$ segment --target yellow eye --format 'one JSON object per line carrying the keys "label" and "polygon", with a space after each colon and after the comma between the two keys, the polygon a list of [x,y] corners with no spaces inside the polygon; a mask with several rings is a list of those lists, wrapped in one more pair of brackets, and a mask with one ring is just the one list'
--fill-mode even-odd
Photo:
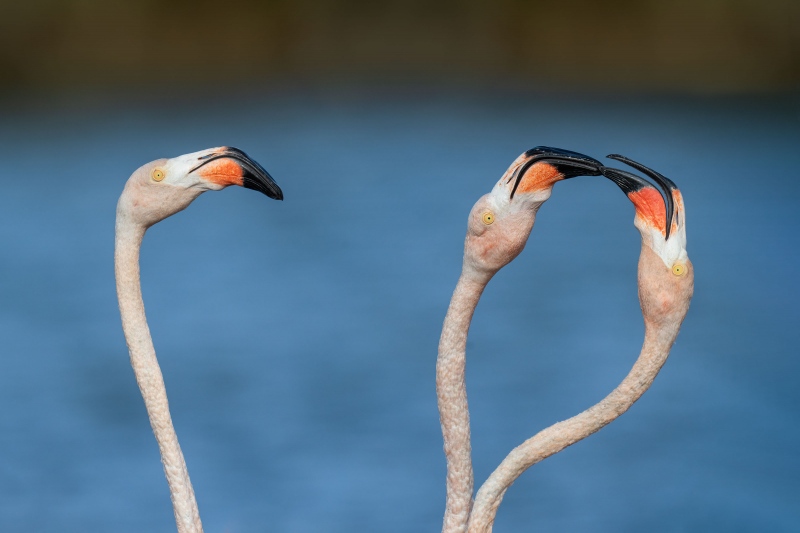
{"label": "yellow eye", "polygon": [[159,182],[163,180],[165,178],[166,174],[162,169],[157,168],[152,171],[152,179],[155,181]]}
{"label": "yellow eye", "polygon": [[676,263],[672,268],[672,273],[677,276],[681,276],[685,273],[686,269],[685,265],[684,265],[680,263]]}
{"label": "yellow eye", "polygon": [[482,222],[486,225],[490,225],[494,222],[495,218],[493,213],[488,211],[482,215]]}

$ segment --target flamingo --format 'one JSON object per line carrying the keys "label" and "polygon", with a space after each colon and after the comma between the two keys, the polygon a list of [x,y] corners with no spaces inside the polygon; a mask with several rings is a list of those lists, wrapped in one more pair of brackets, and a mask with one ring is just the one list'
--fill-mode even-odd
{"label": "flamingo", "polygon": [[128,180],[117,204],[115,244],[115,272],[117,292],[123,329],[133,369],[159,449],[170,492],[178,533],[202,533],[202,523],[186,465],[170,415],[166,391],[146,319],[141,291],[139,261],[141,243],[147,228],[184,209],[203,192],[210,190],[220,190],[230,185],[237,185],[259,191],[274,199],[283,200],[282,191],[268,173],[256,162],[240,150],[232,147],[219,147],[184,155],[170,159],[160,159],[144,165],[134,172]]}
{"label": "flamingo", "polygon": [[466,529],[472,505],[474,479],[471,459],[470,426],[465,381],[466,343],[469,326],[481,294],[492,277],[522,251],[533,226],[538,208],[550,197],[554,184],[560,180],[581,175],[600,175],[604,166],[598,161],[582,154],[561,149],[539,146],[525,152],[516,159],[490,192],[478,200],[469,216],[462,270],[446,315],[439,344],[436,374],[437,395],[447,466],[445,515],[443,521],[443,533],[463,533]]}
{"label": "flamingo", "polygon": [[[627,377],[609,396],[583,413],[545,429],[513,450],[480,488],[472,502],[473,484],[467,399],[464,381],[466,339],[471,319],[484,288],[493,275],[520,253],[531,231],[537,209],[550,195],[555,180],[542,179],[544,175],[557,176],[558,167],[547,161],[548,155],[535,155],[529,159],[526,152],[512,165],[491,193],[480,199],[473,208],[469,219],[462,272],[445,319],[437,364],[437,388],[448,469],[446,506],[443,533],[490,533],[497,510],[508,487],[529,467],[597,431],[625,412],[649,387],[666,360],[686,314],[693,291],[693,268],[686,252],[685,216],[682,195],[672,181],[639,163],[619,155],[608,156],[623,162],[650,176],[664,191],[664,196],[647,181],[626,171],[606,167],[585,155],[581,161],[594,171],[586,174],[601,174],[615,182],[634,204],[636,211],[635,224],[643,237],[639,266],[639,295],[645,323],[645,341],[640,355]],[[512,197],[515,191],[529,194],[518,202]],[[545,161],[532,161],[538,156]]]}
{"label": "flamingo", "polygon": [[648,389],[665,363],[688,310],[694,287],[693,266],[686,252],[685,210],[682,195],[674,182],[657,172],[633,160],[617,154],[607,156],[622,162],[642,172],[655,181],[663,190],[664,196],[647,181],[627,171],[603,167],[602,174],[616,183],[635,206],[635,227],[640,231],[642,244],[638,267],[638,291],[645,327],[645,335],[642,349],[630,372],[610,394],[590,408],[571,418],[553,425],[535,435],[510,452],[478,491],[468,525],[468,533],[491,533],[497,509],[507,489],[527,468],[600,430],[628,410]]}

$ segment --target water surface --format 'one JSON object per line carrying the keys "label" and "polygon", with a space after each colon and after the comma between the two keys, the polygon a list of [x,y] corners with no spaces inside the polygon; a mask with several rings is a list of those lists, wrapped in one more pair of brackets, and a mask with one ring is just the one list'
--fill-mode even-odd
{"label": "water surface", "polygon": [[[0,380],[0,531],[174,531],[172,512],[154,438],[130,367],[116,305],[113,274],[113,232],[116,201],[130,172],[147,161],[226,144],[243,148],[270,170],[287,196],[282,204],[238,187],[203,195],[189,209],[149,230],[141,253],[144,297],[176,424],[207,532],[439,531],[444,504],[444,460],[433,384],[438,333],[460,269],[466,215],[520,152],[542,143],[600,156],[620,151],[674,178],[687,200],[688,251],[696,269],[696,292],[687,320],[664,370],[642,400],[612,426],[527,471],[507,493],[494,531],[794,531],[800,518],[800,388],[798,282],[800,106],[792,99],[584,100],[514,95],[340,96],[278,94],[214,102],[94,103],[8,106],[0,121],[0,343],[4,365]],[[643,331],[635,284],[639,237],[632,224],[633,208],[615,186],[599,178],[580,178],[558,184],[551,200],[542,208],[526,251],[491,282],[476,313],[467,350],[476,480],[480,484],[511,448],[544,427],[595,404],[623,378],[639,351]]]}

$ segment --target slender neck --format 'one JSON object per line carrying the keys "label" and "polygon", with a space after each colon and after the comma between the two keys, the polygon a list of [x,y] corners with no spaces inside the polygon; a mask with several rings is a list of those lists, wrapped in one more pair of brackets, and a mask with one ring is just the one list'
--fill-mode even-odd
{"label": "slender neck", "polygon": [[442,533],[465,533],[471,509],[474,482],[471,458],[470,427],[465,377],[467,335],[474,311],[489,277],[471,275],[466,269],[460,277],[449,306],[440,339],[436,372],[437,396],[447,464],[446,507]]}
{"label": "slender neck", "polygon": [[115,249],[115,268],[117,291],[123,329],[130,354],[130,358],[137,382],[144,400],[152,428],[158,443],[165,473],[169,486],[177,527],[179,533],[202,533],[202,526],[196,501],[186,466],[171,419],[165,387],[146,319],[140,284],[139,257],[141,244],[146,228],[131,221],[119,213],[117,219]]}
{"label": "slender neck", "polygon": [[569,419],[555,424],[540,432],[511,451],[478,491],[470,518],[468,532],[473,533],[490,533],[497,510],[508,487],[529,467],[596,432],[629,409],[650,386],[665,362],[680,327],[680,322],[660,327],[652,326],[646,322],[645,339],[641,353],[628,375],[607,397],[585,411]]}

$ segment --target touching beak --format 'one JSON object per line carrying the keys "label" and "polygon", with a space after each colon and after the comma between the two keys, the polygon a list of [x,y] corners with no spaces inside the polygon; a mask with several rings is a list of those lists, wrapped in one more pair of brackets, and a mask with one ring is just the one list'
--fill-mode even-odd
{"label": "touching beak", "polygon": [[232,185],[237,185],[261,192],[271,198],[278,200],[283,200],[283,194],[280,188],[274,180],[262,166],[242,151],[233,147],[224,147],[198,158],[201,162],[189,171],[189,173],[197,171],[207,181],[225,186]]}
{"label": "touching beak", "polygon": [[551,187],[555,182],[578,176],[594,176],[601,175],[604,167],[599,161],[583,154],[562,149],[542,146],[538,146],[525,152],[524,156],[529,158],[508,178],[507,184],[514,181],[511,191],[511,200],[517,192],[530,192]]}
{"label": "touching beak", "polygon": [[664,194],[660,192],[647,181],[642,178],[624,170],[604,167],[602,173],[606,177],[616,183],[634,204],[638,213],[659,229],[664,228],[665,240],[669,239],[674,219],[681,223],[682,200],[677,186],[670,179],[655,171],[637,162],[618,154],[610,154],[608,158],[620,161],[644,173],[659,185]]}

